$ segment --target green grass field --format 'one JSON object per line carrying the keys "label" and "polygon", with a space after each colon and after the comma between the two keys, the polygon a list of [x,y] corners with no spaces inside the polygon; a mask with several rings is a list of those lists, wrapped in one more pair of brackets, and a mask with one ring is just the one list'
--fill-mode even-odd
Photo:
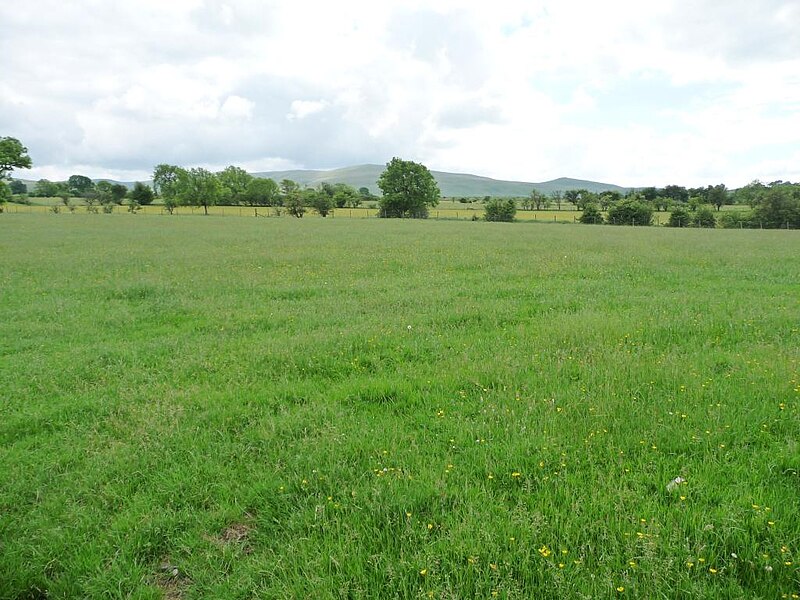
{"label": "green grass field", "polygon": [[0,216],[0,598],[796,598],[800,591],[800,235],[790,231],[697,230],[364,219],[278,219],[10,213]]}

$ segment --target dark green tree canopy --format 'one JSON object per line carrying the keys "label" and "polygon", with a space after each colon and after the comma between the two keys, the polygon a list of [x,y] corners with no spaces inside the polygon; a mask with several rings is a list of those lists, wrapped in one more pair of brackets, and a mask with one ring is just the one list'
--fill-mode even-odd
{"label": "dark green tree canopy", "polygon": [[607,215],[607,222],[616,225],[633,225],[644,226],[652,224],[653,212],[652,205],[634,195],[618,202],[610,206]]}
{"label": "dark green tree canopy", "polygon": [[67,181],[67,186],[70,193],[74,196],[85,196],[90,191],[94,189],[95,185],[90,178],[83,175],[76,174],[69,177]]}
{"label": "dark green tree canopy", "polygon": [[34,185],[33,195],[37,197],[54,197],[59,195],[61,186],[58,183],[50,181],[46,179],[41,179]]}
{"label": "dark green tree canopy", "polygon": [[728,191],[724,183],[717,185],[708,187],[707,196],[708,203],[714,205],[719,212],[721,206],[728,204]]}
{"label": "dark green tree canopy", "polygon": [[23,181],[17,180],[12,180],[9,186],[12,194],[17,194],[15,195],[23,194],[27,194],[28,190],[27,185]]}
{"label": "dark green tree canopy", "polygon": [[248,186],[254,177],[241,168],[231,165],[216,175],[221,185],[221,194],[220,203],[224,204],[235,205],[242,204]]}
{"label": "dark green tree canopy", "polygon": [[0,137],[0,181],[9,176],[12,171],[16,168],[26,169],[31,168],[32,164],[31,160],[27,153],[27,149],[18,139],[11,137]]}
{"label": "dark green tree canopy", "polygon": [[604,220],[600,208],[597,204],[592,202],[585,205],[582,213],[578,221],[585,224],[603,224]]}
{"label": "dark green tree canopy", "polygon": [[129,193],[130,198],[139,205],[148,205],[152,203],[154,199],[154,192],[149,186],[140,182],[136,182],[133,188]]}
{"label": "dark green tree canopy", "polygon": [[242,198],[243,203],[250,206],[273,206],[278,204],[280,199],[280,190],[278,185],[273,179],[265,178],[253,178],[248,184]]}
{"label": "dark green tree canopy", "polygon": [[402,217],[423,218],[427,217],[429,208],[437,205],[439,201],[440,191],[436,182],[429,170],[424,165],[410,161],[406,161],[395,157],[388,164],[377,182],[383,194],[380,204],[379,216],[384,217]]}
{"label": "dark green tree canopy", "polygon": [[514,221],[516,213],[516,205],[513,199],[492,198],[486,203],[484,208],[486,221],[503,222],[510,222]]}
{"label": "dark green tree canopy", "polygon": [[161,196],[166,200],[175,200],[178,192],[178,181],[182,173],[186,172],[180,167],[162,163],[155,167],[153,173],[153,187],[156,194]]}
{"label": "dark green tree canopy", "polygon": [[177,196],[182,204],[192,206],[201,206],[204,210],[204,214],[208,215],[208,207],[218,204],[221,193],[221,185],[216,175],[208,170],[201,168],[194,168],[187,170],[181,170],[177,184],[178,190]]}

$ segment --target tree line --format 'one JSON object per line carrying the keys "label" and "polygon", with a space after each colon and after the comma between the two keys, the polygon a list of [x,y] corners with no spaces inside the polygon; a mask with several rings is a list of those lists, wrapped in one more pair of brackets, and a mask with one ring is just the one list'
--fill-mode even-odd
{"label": "tree line", "polygon": [[[652,225],[654,211],[670,211],[667,226],[676,227],[774,228],[800,228],[800,183],[776,181],[767,184],[755,181],[739,189],[730,190],[723,184],[698,188],[670,185],[663,188],[650,187],[630,190],[625,193],[610,191],[595,193],[582,189],[554,192],[548,195],[534,189],[528,197],[520,199],[485,198],[485,218],[489,221],[514,221],[518,205],[524,210],[540,210],[550,208],[554,205],[560,210],[563,203],[568,203],[581,213],[579,221],[587,224]],[[750,209],[722,212],[721,207],[730,204],[746,205]]]}
{"label": "tree line", "polygon": [[206,215],[210,206],[219,205],[235,205],[274,207],[286,209],[287,213],[300,218],[309,207],[325,218],[334,208],[359,207],[365,202],[376,200],[367,187],[362,187],[357,190],[348,184],[323,182],[316,187],[304,187],[289,178],[277,182],[272,179],[255,177],[239,167],[229,166],[217,174],[202,168],[185,169],[176,165],[160,164],[153,169],[153,189],[160,197],[167,211],[172,213],[176,207],[183,205],[203,208]]}
{"label": "tree line", "polygon": [[[382,195],[376,198],[365,186],[358,189],[343,183],[322,183],[315,187],[304,187],[289,178],[278,182],[271,179],[255,177],[241,168],[232,165],[217,173],[201,168],[187,168],[161,163],[153,169],[153,187],[137,181],[131,189],[124,185],[107,181],[95,182],[83,175],[71,175],[64,183],[41,179],[34,185],[33,194],[38,197],[60,197],[67,208],[74,210],[71,198],[81,198],[89,212],[111,211],[126,200],[132,213],[159,197],[169,214],[179,206],[201,207],[208,215],[208,207],[216,205],[237,205],[273,207],[301,218],[309,207],[325,218],[336,208],[358,207],[367,201],[383,218],[425,218],[439,201],[441,194],[435,179],[426,166],[394,157],[386,166],[377,183]],[[767,184],[756,181],[736,190],[728,190],[724,184],[694,188],[673,185],[632,189],[624,193],[612,190],[595,193],[585,189],[574,189],[547,194],[535,189],[524,199],[484,197],[485,220],[490,221],[514,221],[518,205],[524,210],[543,210],[554,205],[560,210],[565,202],[582,212],[579,222],[591,224],[652,225],[654,211],[670,211],[668,226],[796,228],[800,228],[800,183],[776,181]],[[15,168],[31,168],[31,160],[25,147],[16,138],[0,137],[0,207],[13,196],[22,199],[28,191],[24,182],[17,180],[6,181]],[[749,210],[720,213],[721,207],[727,204],[747,205]]]}

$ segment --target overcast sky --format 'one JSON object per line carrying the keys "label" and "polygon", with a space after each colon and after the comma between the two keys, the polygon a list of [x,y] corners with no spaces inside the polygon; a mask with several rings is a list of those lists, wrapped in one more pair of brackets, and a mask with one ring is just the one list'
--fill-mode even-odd
{"label": "overcast sky", "polygon": [[229,0],[32,0],[0,3],[0,134],[19,138],[29,149],[35,169],[15,173],[18,177],[62,179],[74,173],[127,180],[147,179],[158,162],[218,168],[233,164],[255,171],[288,168],[332,168],[363,163],[385,163],[394,156],[422,162],[432,169],[472,173],[503,179],[539,181],[565,176],[636,186],[676,184],[740,186],[752,180],[800,180],[800,2],[796,0],[643,0],[415,1],[340,0],[336,2]]}

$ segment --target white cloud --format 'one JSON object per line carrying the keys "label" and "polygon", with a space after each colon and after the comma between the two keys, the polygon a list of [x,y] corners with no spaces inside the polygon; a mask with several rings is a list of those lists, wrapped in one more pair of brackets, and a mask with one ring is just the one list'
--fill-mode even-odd
{"label": "white cloud", "polygon": [[800,144],[800,36],[800,10],[794,1],[699,0],[691,5],[677,0],[649,3],[629,0],[588,3],[581,0],[509,0],[500,4],[461,0],[317,3],[310,0],[193,0],[118,2],[32,0],[22,5],[0,5],[0,52],[5,58],[0,86],[0,135],[16,135],[28,145],[36,166],[30,175],[67,176],[84,168],[88,174],[146,173],[159,162],[224,166],[228,164],[323,168],[363,162],[383,162],[396,155],[426,162],[430,167],[521,180],[542,180],[559,176],[584,177],[631,185],[745,183],[756,176],[800,180],[800,163],[789,159]]}
{"label": "white cloud", "polygon": [[323,111],[328,106],[328,102],[324,100],[295,100],[291,102],[290,111],[287,115],[287,120],[301,120],[310,115]]}

